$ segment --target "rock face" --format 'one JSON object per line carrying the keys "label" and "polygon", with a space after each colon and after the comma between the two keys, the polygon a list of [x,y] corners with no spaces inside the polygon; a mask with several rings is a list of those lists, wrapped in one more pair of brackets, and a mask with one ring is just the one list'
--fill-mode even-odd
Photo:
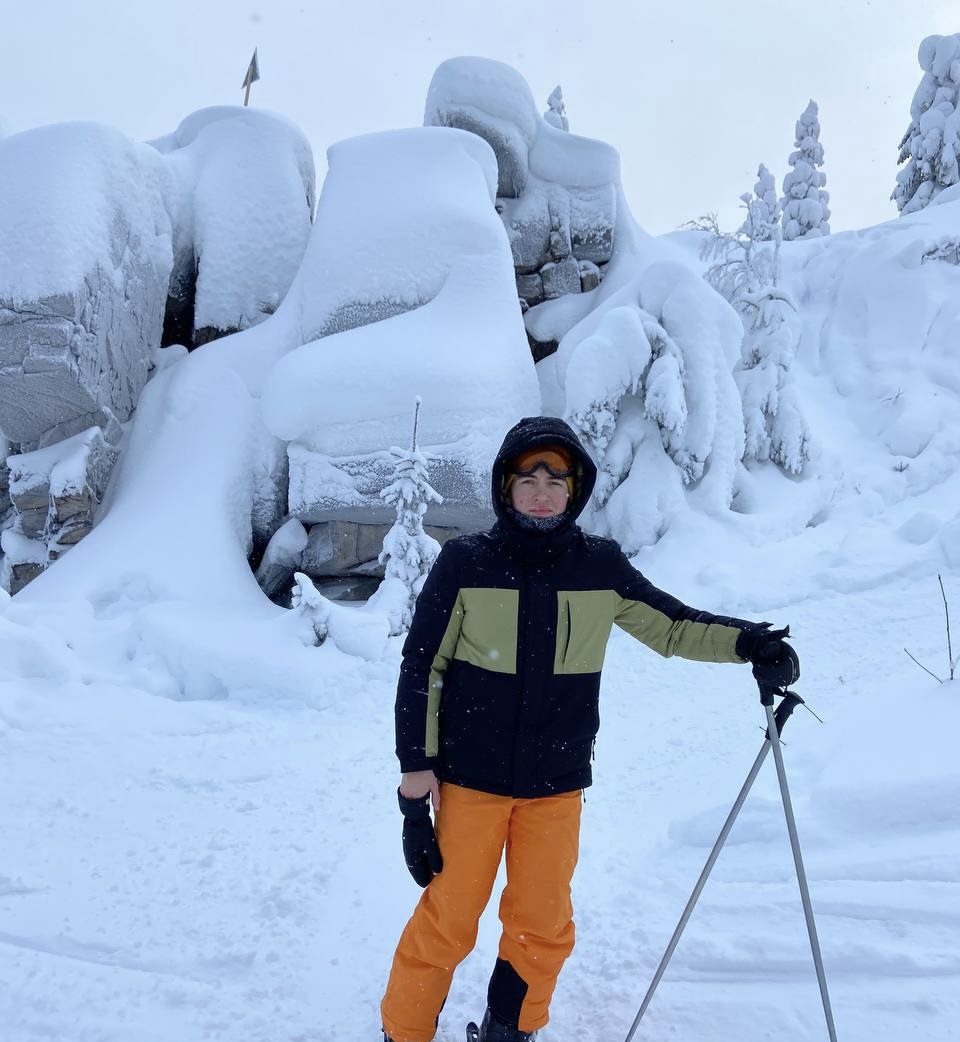
{"label": "rock face", "polygon": [[5,555],[2,580],[9,592],[14,593],[70,547],[80,541],[92,528],[96,509],[101,501],[118,454],[116,447],[107,442],[100,428],[94,427],[51,447],[8,457],[9,493],[15,512],[13,527],[3,533],[2,544]]}
{"label": "rock face", "polygon": [[[573,135],[540,116],[526,81],[515,70],[494,60],[461,57],[443,63],[436,71],[428,93],[425,120],[426,124],[461,128],[481,136],[492,146],[499,167],[497,208],[509,236],[516,274],[518,294],[525,312],[543,301],[596,288],[613,253],[619,177],[619,156],[613,148],[603,143]],[[591,264],[584,286],[582,264]]]}
{"label": "rock face", "polygon": [[[297,128],[278,116],[231,107],[194,112],[170,136],[148,144],[134,143],[109,127],[79,123],[48,126],[0,140],[0,445],[5,459],[13,442],[15,525],[5,533],[6,575],[16,589],[89,531],[103,476],[62,495],[52,493],[31,452],[59,444],[93,427],[102,428],[101,444],[88,446],[90,467],[110,469],[120,423],[130,418],[161,346],[179,342],[190,348],[259,322],[274,312],[293,281],[309,238],[315,194],[315,173],[310,146]],[[268,437],[258,460],[253,523],[255,549],[261,552],[286,512],[286,446]],[[0,469],[0,503],[8,494],[5,463]],[[9,508],[0,507],[0,523],[9,523]]]}
{"label": "rock face", "polygon": [[146,381],[151,350],[159,344],[172,261],[169,180],[159,156],[146,146],[136,145],[110,129],[92,124],[63,124],[28,131],[0,141],[0,430],[12,441],[31,446],[58,440],[114,416],[123,421],[129,416]]}

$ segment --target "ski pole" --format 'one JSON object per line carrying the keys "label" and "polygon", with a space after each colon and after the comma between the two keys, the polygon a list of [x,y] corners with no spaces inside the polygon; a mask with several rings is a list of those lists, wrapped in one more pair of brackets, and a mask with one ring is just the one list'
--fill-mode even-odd
{"label": "ski pole", "polygon": [[807,883],[793,810],[788,788],[784,763],[778,739],[780,729],[773,708],[773,693],[761,688],[761,702],[765,708],[768,724],[768,733],[773,750],[781,795],[793,854],[809,940],[814,961],[830,1042],[837,1042],[835,1028],[811,900]]}
{"label": "ski pole", "polygon": [[[624,1042],[631,1042],[650,1003],[724,844],[735,822],[762,765],[772,745],[778,746],[779,735],[796,706],[803,703],[803,699],[794,692],[787,691],[775,712],[768,710],[768,729],[764,742],[714,845],[680,918]],[[771,730],[770,723],[772,718],[775,729]]]}

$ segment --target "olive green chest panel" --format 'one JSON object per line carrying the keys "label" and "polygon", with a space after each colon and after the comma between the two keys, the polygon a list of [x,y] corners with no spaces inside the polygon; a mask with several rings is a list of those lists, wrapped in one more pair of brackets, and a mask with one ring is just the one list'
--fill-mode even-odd
{"label": "olive green chest panel", "polygon": [[558,591],[557,639],[554,666],[554,674],[584,674],[601,672],[606,647],[620,598],[614,590],[586,590],[582,591]]}
{"label": "olive green chest panel", "polygon": [[460,605],[463,613],[459,637],[453,657],[492,672],[515,674],[517,669],[517,647],[519,591],[511,589],[479,588],[462,588],[460,592]]}

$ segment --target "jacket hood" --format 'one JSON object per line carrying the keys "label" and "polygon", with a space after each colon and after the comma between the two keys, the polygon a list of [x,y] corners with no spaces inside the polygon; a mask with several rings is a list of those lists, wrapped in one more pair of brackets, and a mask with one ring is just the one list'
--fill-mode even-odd
{"label": "jacket hood", "polygon": [[502,490],[507,465],[522,452],[547,444],[562,445],[573,457],[575,471],[574,494],[566,512],[572,524],[579,516],[588,502],[596,481],[597,473],[596,467],[570,426],[559,418],[543,416],[523,418],[507,433],[495,459],[492,470],[491,492],[494,511],[500,521],[505,521],[505,505],[502,498]]}

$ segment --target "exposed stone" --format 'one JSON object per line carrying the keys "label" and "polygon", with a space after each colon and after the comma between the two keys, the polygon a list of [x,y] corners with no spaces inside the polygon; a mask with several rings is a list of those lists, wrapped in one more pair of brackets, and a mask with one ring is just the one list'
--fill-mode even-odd
{"label": "exposed stone", "polygon": [[[22,563],[37,564],[41,571],[48,560],[55,560],[92,530],[95,510],[101,501],[118,454],[116,447],[107,442],[99,428],[94,428],[53,446],[8,457],[10,480],[10,498],[15,510],[14,529],[3,536],[12,545],[10,566]],[[17,575],[27,575],[28,571],[21,570]]]}
{"label": "exposed stone", "polygon": [[110,272],[98,266],[75,291],[19,303],[0,300],[0,429],[13,441],[36,443],[49,429],[78,421],[86,427],[113,412],[124,421],[129,416],[147,379],[150,349],[159,342],[166,289],[163,275],[133,250],[126,250],[122,269]]}
{"label": "exposed stone", "polygon": [[960,265],[960,243],[952,242],[945,242],[926,251],[921,258],[921,264],[936,260],[946,262],[955,265]]}
{"label": "exposed stone", "polygon": [[539,273],[519,274],[516,279],[518,295],[529,306],[535,305],[543,300],[544,291],[542,278]]}
{"label": "exposed stone", "polygon": [[590,188],[570,189],[570,230],[572,253],[580,260],[586,260],[598,264],[605,264],[612,258],[617,207],[616,188],[612,185],[603,185]]}
{"label": "exposed stone", "polygon": [[25,587],[30,582],[45,570],[46,565],[29,562],[24,563],[10,563],[7,589],[11,595],[15,594]]}
{"label": "exposed stone", "polygon": [[506,198],[515,198],[521,195],[526,185],[527,177],[527,144],[513,128],[506,124],[498,124],[467,106],[452,105],[445,111],[434,116],[433,125],[459,128],[473,133],[487,141],[495,153],[498,169],[497,195]]}
{"label": "exposed stone", "polygon": [[[290,473],[288,510],[290,515],[300,518],[306,525],[329,521],[348,521],[389,527],[395,521],[395,509],[384,501],[379,492],[393,480],[394,460],[386,453],[360,456],[330,457],[294,442],[288,446]],[[489,470],[475,465],[460,457],[431,455],[429,467],[431,485],[443,498],[443,504],[432,504],[427,514],[428,523],[470,531],[489,526],[495,520],[490,502]]]}
{"label": "exposed stone", "polygon": [[89,515],[81,515],[72,519],[53,533],[48,543],[49,561],[55,561],[64,554],[68,549],[82,540],[92,529],[92,521]]}
{"label": "exposed stone", "polygon": [[568,257],[561,262],[551,262],[543,266],[540,272],[543,284],[543,294],[545,299],[550,300],[569,293],[579,293],[581,289],[580,276],[578,262],[572,257]]}
{"label": "exposed stone", "polygon": [[256,443],[253,473],[254,479],[252,513],[253,553],[257,556],[264,552],[269,542],[277,532],[287,512],[289,477],[289,468],[286,443],[263,430]]}
{"label": "exposed stone", "polygon": [[308,535],[308,542],[303,554],[303,569],[308,575],[325,576],[344,575],[356,571],[361,565],[375,563],[382,547],[383,539],[391,526],[385,525],[358,524],[346,521],[330,521],[311,526]]}
{"label": "exposed stone", "polygon": [[268,596],[272,598],[291,589],[294,573],[302,569],[303,552],[308,542],[308,537],[305,527],[296,519],[290,519],[276,531],[268,544],[256,573],[257,581]]}
{"label": "exposed stone", "polygon": [[[346,521],[329,521],[313,525],[309,530],[308,541],[301,560],[302,570],[312,578],[321,577],[368,576],[382,579],[385,567],[378,560],[389,525],[355,523]],[[425,531],[440,543],[461,533],[458,529],[443,527],[425,526]]]}
{"label": "exposed stone", "polygon": [[332,314],[327,317],[315,333],[315,337],[325,337],[397,316],[422,305],[427,301],[407,302],[398,300],[382,299],[372,301],[352,302],[339,306]]}
{"label": "exposed stone", "polygon": [[543,263],[550,259],[549,246],[551,223],[550,213],[543,194],[531,193],[519,199],[497,199],[497,206],[509,237],[515,271],[521,274],[536,272]]}
{"label": "exposed stone", "polygon": [[550,340],[542,341],[538,340],[532,335],[528,328],[527,333],[528,341],[534,362],[537,363],[541,361],[558,350],[559,344],[558,340]]}
{"label": "exposed stone", "polygon": [[600,270],[597,265],[589,261],[580,261],[578,265],[580,280],[580,286],[581,292],[589,292],[598,287],[601,281],[601,275]]}
{"label": "exposed stone", "polygon": [[559,262],[571,256],[572,248],[569,221],[564,219],[566,215],[552,213],[549,240],[549,253],[552,261]]}
{"label": "exposed stone", "polygon": [[11,594],[16,593],[46,568],[48,560],[47,546],[41,541],[29,538],[12,528],[5,528],[0,535],[0,546],[4,554],[0,568],[0,584]]}

